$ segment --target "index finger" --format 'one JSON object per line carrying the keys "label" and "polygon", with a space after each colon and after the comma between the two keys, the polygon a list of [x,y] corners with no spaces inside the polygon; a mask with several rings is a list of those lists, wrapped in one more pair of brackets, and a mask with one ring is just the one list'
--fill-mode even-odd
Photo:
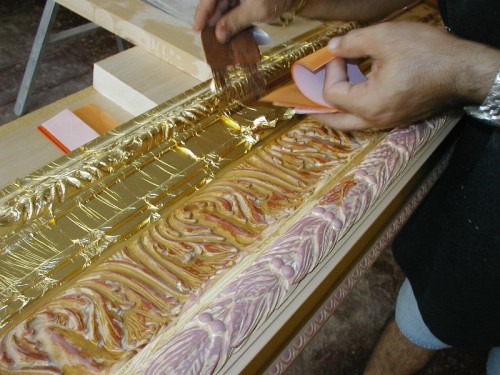
{"label": "index finger", "polygon": [[374,57],[373,55],[378,53],[381,45],[383,45],[383,40],[380,40],[379,33],[381,28],[378,24],[374,26],[369,26],[364,28],[352,30],[343,36],[336,37],[331,39],[328,44],[328,50],[336,56],[352,59],[370,56]]}
{"label": "index finger", "polygon": [[196,11],[194,19],[193,28],[196,31],[201,31],[208,23],[208,22],[215,12],[217,3],[217,0],[200,0],[198,5]]}

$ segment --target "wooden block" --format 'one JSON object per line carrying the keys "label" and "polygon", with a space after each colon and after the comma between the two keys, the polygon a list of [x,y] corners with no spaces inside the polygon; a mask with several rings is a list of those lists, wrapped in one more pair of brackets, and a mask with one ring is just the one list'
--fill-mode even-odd
{"label": "wooden block", "polygon": [[93,86],[100,93],[118,105],[126,109],[134,115],[139,115],[200,83],[197,79],[138,47],[134,47],[125,51],[98,62],[94,66]]}
{"label": "wooden block", "polygon": [[[60,4],[115,34],[127,40],[166,61],[201,81],[204,81],[211,78],[211,70],[206,63],[199,33],[193,31],[190,24],[172,16],[142,0],[55,0]],[[279,44],[304,33],[322,24],[321,22],[297,17],[293,23],[286,27],[266,25],[260,25],[273,39],[275,44]],[[267,48],[261,48],[263,52]]]}

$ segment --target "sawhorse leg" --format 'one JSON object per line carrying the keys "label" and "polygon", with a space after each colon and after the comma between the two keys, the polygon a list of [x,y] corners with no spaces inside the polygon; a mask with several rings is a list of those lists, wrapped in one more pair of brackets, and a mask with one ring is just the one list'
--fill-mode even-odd
{"label": "sawhorse leg", "polygon": [[37,32],[18,94],[14,109],[15,114],[19,116],[24,113],[32,87],[32,82],[36,73],[44,48],[47,43],[53,43],[65,40],[96,30],[98,26],[92,23],[89,23],[50,35],[53,23],[60,5],[53,0],[47,0]]}
{"label": "sawhorse leg", "polygon": [[59,6],[54,0],[47,0],[35,39],[31,51],[26,69],[23,78],[14,108],[14,112],[19,116],[23,114],[27,103],[27,99],[31,91],[31,84],[37,69],[43,49],[46,43]]}

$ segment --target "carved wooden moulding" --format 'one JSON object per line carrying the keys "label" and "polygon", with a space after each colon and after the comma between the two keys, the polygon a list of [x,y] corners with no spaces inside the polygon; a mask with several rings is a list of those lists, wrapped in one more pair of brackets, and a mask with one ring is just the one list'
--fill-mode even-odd
{"label": "carved wooden moulding", "polygon": [[[248,104],[244,95],[246,82],[236,72],[225,94],[212,92],[208,81],[4,189],[0,194],[1,251],[0,256],[0,373],[207,373],[220,370],[251,333],[288,299],[295,287],[329,255],[336,252],[336,245],[363,217],[426,144],[442,130],[443,118],[396,131],[373,133],[341,133],[280,108],[260,103]],[[292,62],[324,46],[331,37],[346,32],[357,24],[332,23],[271,51],[258,68],[269,90],[288,79]],[[430,7],[414,10],[419,17],[437,16]]]}

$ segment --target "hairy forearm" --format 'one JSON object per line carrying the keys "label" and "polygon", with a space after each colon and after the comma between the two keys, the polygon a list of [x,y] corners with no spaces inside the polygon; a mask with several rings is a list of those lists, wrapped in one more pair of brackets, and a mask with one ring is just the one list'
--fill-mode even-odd
{"label": "hairy forearm", "polygon": [[370,21],[382,18],[397,10],[415,2],[415,0],[308,0],[307,4],[300,13],[303,17],[314,18],[323,20],[362,21]]}

